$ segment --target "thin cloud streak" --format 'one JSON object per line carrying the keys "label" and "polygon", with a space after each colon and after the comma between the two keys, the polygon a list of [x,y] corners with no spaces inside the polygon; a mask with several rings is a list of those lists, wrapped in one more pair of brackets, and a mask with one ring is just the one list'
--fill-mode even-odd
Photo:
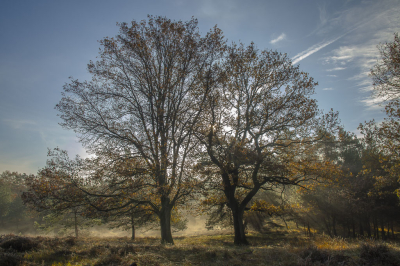
{"label": "thin cloud streak", "polygon": [[277,38],[270,41],[271,44],[274,44],[285,39],[286,39],[286,35],[287,34],[283,33],[282,34],[277,37]]}
{"label": "thin cloud streak", "polygon": [[[357,29],[370,22],[371,21],[364,21],[359,23],[343,34],[336,38],[325,42],[324,41],[312,46],[304,51],[296,55],[292,58],[293,62],[291,63],[296,64],[302,60],[313,54],[317,52],[323,48],[335,42],[341,38]],[[378,16],[376,17],[378,17],[387,12],[384,12]]]}
{"label": "thin cloud streak", "polygon": [[344,34],[332,40],[327,41],[325,42],[321,42],[315,45],[314,45],[302,52],[301,52],[293,57],[292,60],[293,65],[296,64],[302,60],[313,54],[317,52],[323,48],[335,42],[347,34],[347,33]]}

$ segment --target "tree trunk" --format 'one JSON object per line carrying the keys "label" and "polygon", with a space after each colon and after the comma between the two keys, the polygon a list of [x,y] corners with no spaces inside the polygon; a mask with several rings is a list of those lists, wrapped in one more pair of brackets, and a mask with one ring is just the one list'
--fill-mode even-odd
{"label": "tree trunk", "polygon": [[382,240],[385,240],[386,238],[384,226],[384,221],[382,216],[381,223],[381,232]]}
{"label": "tree trunk", "polygon": [[347,237],[350,238],[351,236],[350,222],[351,221],[347,220]]}
{"label": "tree trunk", "polygon": [[395,239],[394,228],[394,224],[393,220],[391,220],[391,224],[392,238]]}
{"label": "tree trunk", "polygon": [[371,238],[371,232],[370,219],[371,218],[367,217],[365,224],[368,237]]}
{"label": "tree trunk", "polygon": [[336,218],[337,217],[333,216],[332,223],[333,235],[336,236],[337,236],[336,223]]}
{"label": "tree trunk", "polygon": [[75,211],[74,214],[74,221],[75,233],[75,237],[78,238],[78,226],[77,215],[77,211]]}
{"label": "tree trunk", "polygon": [[132,232],[130,233],[132,233],[131,238],[133,240],[135,240],[135,227],[134,220],[134,216],[135,215],[131,214],[131,228]]}
{"label": "tree trunk", "polygon": [[359,220],[359,234],[360,236],[364,236],[364,231],[362,223],[362,220]]}
{"label": "tree trunk", "polygon": [[162,206],[159,216],[161,229],[161,243],[164,244],[174,244],[171,231],[171,213],[172,207],[169,202],[169,198],[163,198],[162,196],[161,200]]}
{"label": "tree trunk", "polygon": [[323,222],[328,233],[330,237],[334,236],[332,234],[332,232],[329,221],[324,216],[323,221]]}
{"label": "tree trunk", "polygon": [[232,206],[231,210],[232,210],[233,219],[234,225],[234,233],[235,235],[234,240],[234,244],[237,245],[247,245],[249,244],[246,238],[245,231],[245,227],[243,221],[243,216],[244,210],[242,210],[237,206]]}

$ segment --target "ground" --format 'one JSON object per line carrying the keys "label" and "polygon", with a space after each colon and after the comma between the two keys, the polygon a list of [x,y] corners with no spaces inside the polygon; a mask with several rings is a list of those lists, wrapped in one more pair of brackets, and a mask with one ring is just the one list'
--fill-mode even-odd
{"label": "ground", "polygon": [[1,235],[0,240],[0,265],[61,265],[120,265],[124,266],[137,265],[230,265],[337,265],[400,265],[400,242],[382,242],[369,239],[353,239],[333,238],[323,235],[307,237],[300,231],[292,230],[275,229],[263,234],[251,232],[248,233],[249,246],[233,246],[233,235],[229,234],[186,236],[175,237],[175,245],[161,245],[158,237],[140,237],[133,241],[126,237],[84,237],[77,239],[70,237],[34,237],[10,235]]}

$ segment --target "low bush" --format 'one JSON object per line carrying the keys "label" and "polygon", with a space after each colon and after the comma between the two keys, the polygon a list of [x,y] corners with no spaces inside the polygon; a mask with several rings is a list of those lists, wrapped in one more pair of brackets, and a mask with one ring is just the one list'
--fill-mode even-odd
{"label": "low bush", "polygon": [[328,260],[329,259],[329,255],[326,251],[320,250],[313,246],[307,248],[300,253],[300,257],[305,260],[307,261],[314,262],[320,262],[322,263]]}
{"label": "low bush", "polygon": [[6,250],[11,249],[18,252],[26,252],[36,248],[38,245],[38,243],[30,238],[16,236],[14,237],[6,240],[0,243],[0,247]]}
{"label": "low bush", "polygon": [[400,261],[391,253],[389,248],[387,245],[383,244],[364,244],[361,246],[360,259],[364,261],[365,265],[380,265],[384,266],[388,265],[400,265]]}
{"label": "low bush", "polygon": [[11,253],[0,253],[0,265],[5,266],[16,266],[21,265],[23,260],[22,259],[19,254]]}
{"label": "low bush", "polygon": [[117,266],[121,265],[122,261],[122,260],[119,256],[115,254],[111,254],[111,255],[99,260],[99,261],[94,264],[94,266]]}
{"label": "low bush", "polygon": [[65,243],[69,246],[71,247],[75,245],[76,243],[76,238],[74,237],[68,237],[65,239]]}

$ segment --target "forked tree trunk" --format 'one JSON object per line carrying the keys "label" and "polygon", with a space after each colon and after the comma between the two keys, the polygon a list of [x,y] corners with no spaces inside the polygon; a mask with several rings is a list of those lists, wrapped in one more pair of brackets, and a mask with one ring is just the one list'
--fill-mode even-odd
{"label": "forked tree trunk", "polygon": [[171,231],[171,213],[172,207],[169,202],[169,198],[165,199],[161,198],[162,206],[159,215],[161,230],[161,243],[164,244],[174,244]]}
{"label": "forked tree trunk", "polygon": [[[228,202],[228,207],[232,210],[232,214],[234,229],[234,245],[247,245],[249,244],[246,238],[243,217],[245,207],[240,204],[235,197],[235,191],[236,187],[231,185],[225,185],[224,192],[227,198]],[[230,184],[230,178],[225,175],[224,182],[226,184]],[[235,171],[234,173],[236,177],[233,178],[237,180],[238,171]]]}

